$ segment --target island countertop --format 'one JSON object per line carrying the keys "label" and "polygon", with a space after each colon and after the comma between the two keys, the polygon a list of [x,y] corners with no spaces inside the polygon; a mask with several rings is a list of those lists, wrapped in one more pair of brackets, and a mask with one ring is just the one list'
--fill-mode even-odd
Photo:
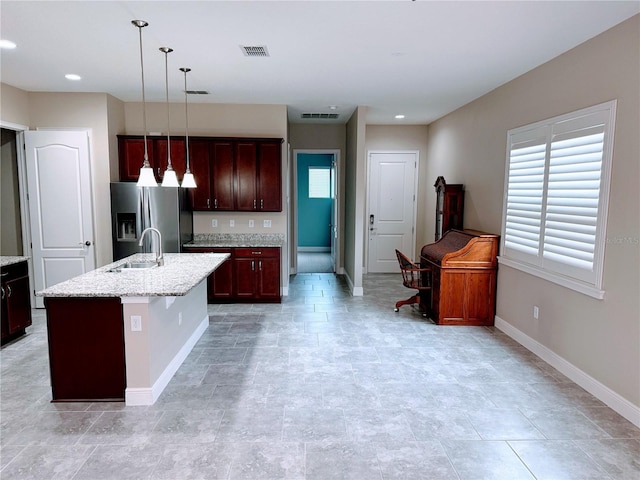
{"label": "island countertop", "polygon": [[144,297],[167,296],[184,296],[204,279],[229,257],[229,254],[209,253],[169,253],[164,255],[164,266],[145,269],[129,269],[118,271],[111,271],[127,262],[147,261],[155,259],[155,254],[136,254],[37,292],[36,295],[44,297]]}

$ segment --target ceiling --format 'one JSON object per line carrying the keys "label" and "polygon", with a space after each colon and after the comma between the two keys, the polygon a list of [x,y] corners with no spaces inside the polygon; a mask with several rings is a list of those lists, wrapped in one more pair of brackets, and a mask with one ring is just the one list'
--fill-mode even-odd
{"label": "ceiling", "polygon": [[[18,48],[1,51],[1,82],[28,91],[65,92],[106,92],[125,102],[141,101],[141,91],[138,29],[131,24],[132,19],[143,19],[150,23],[143,31],[146,101],[165,101],[164,54],[157,49],[164,45],[175,49],[168,57],[170,102],[184,102],[184,78],[178,67],[190,67],[188,90],[208,90],[209,95],[189,96],[189,103],[287,104],[291,123],[345,123],[357,106],[367,106],[367,124],[427,124],[640,12],[640,1],[280,1],[20,1],[0,1],[0,36],[16,43]],[[269,57],[245,57],[240,46],[267,46]],[[338,119],[300,119],[301,113],[338,114]],[[79,74],[83,80],[70,81],[63,78],[66,73]],[[393,117],[398,114],[406,115],[401,121]]]}

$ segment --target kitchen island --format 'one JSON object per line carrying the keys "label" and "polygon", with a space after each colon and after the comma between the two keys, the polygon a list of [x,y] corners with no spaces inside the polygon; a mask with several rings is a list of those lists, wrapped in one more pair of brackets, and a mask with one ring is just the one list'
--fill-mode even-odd
{"label": "kitchen island", "polygon": [[125,401],[127,405],[150,405],[155,402],[189,353],[208,326],[206,277],[228,258],[227,254],[204,253],[188,254],[164,254],[164,265],[151,268],[123,268],[128,263],[153,262],[154,256],[149,254],[137,254],[36,293],[44,297],[47,316],[52,393],[54,402],[77,401]]}

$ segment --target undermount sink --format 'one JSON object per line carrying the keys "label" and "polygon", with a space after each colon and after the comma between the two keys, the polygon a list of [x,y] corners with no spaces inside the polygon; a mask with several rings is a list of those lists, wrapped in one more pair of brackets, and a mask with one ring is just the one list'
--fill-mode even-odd
{"label": "undermount sink", "polygon": [[148,269],[157,267],[158,265],[156,261],[140,261],[138,262],[127,262],[109,270],[109,272],[120,272],[124,270],[133,270]]}

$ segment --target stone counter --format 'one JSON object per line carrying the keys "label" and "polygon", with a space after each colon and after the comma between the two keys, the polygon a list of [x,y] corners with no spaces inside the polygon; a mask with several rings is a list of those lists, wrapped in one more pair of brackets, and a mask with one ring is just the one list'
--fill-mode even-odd
{"label": "stone counter", "polygon": [[228,254],[200,253],[192,253],[172,254],[164,254],[164,266],[142,269],[128,269],[117,271],[110,271],[127,262],[146,261],[155,259],[155,254],[136,254],[108,265],[37,292],[37,296],[50,297],[143,297],[166,296],[184,296],[228,258]]}
{"label": "stone counter", "polygon": [[218,248],[249,247],[282,247],[285,242],[285,234],[253,234],[241,233],[239,234],[195,234],[193,241],[183,245],[186,247]]}

